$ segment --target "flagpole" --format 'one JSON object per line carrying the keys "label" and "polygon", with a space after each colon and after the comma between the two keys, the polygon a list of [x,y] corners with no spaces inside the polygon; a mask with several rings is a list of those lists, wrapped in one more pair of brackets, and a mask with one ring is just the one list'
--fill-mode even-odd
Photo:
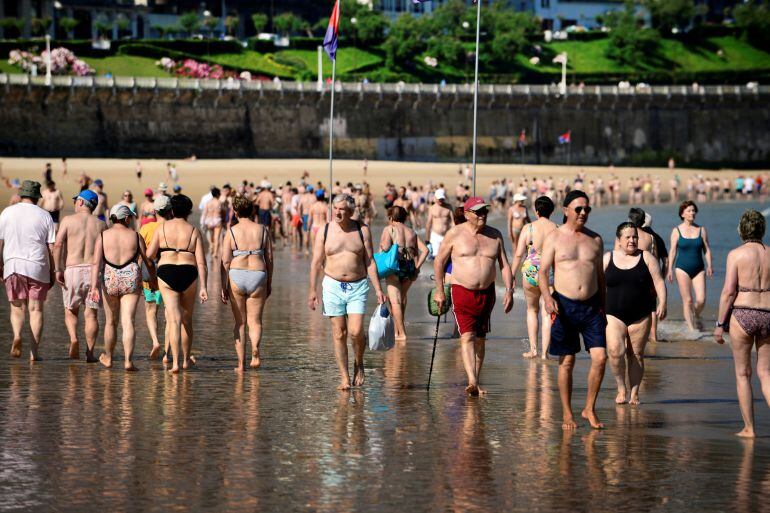
{"label": "flagpole", "polygon": [[476,164],[477,142],[477,117],[478,95],[478,79],[479,57],[480,22],[481,8],[482,0],[477,0],[477,18],[476,35],[475,58],[474,89],[473,122],[472,164],[472,171],[473,175],[472,182],[472,191],[474,197],[476,194]]}
{"label": "flagpole", "polygon": [[331,218],[332,205],[333,177],[333,130],[334,108],[334,98],[336,74],[336,57],[332,62],[331,100],[330,105],[329,132],[329,212],[330,220]]}

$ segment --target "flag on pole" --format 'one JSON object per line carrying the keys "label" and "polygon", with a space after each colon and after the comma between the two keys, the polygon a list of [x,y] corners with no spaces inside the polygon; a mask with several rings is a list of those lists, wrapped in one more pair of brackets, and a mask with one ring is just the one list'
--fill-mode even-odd
{"label": "flag on pole", "polygon": [[526,146],[527,143],[526,132],[523,128],[518,139],[518,145],[521,147]]}
{"label": "flag on pole", "polygon": [[336,0],[334,6],[323,42],[323,48],[331,60],[335,62],[338,45],[339,23],[339,0]]}
{"label": "flag on pole", "polygon": [[569,129],[567,132],[559,136],[558,139],[559,144],[570,144],[571,140],[571,132]]}

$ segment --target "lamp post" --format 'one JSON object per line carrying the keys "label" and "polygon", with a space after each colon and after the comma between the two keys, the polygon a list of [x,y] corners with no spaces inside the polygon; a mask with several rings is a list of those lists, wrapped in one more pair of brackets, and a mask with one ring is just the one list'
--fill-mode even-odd
{"label": "lamp post", "polygon": [[204,19],[204,24],[209,31],[210,32],[209,36],[206,40],[207,44],[207,57],[210,57],[210,48],[211,30],[207,22],[212,15],[210,11],[206,9],[203,13]]}
{"label": "lamp post", "polygon": [[[357,32],[355,27],[358,21],[356,17],[351,17],[350,21],[353,26],[354,48],[353,48],[355,51],[357,39]],[[353,68],[354,70],[357,66],[356,57],[356,54],[354,50],[353,57]]]}
{"label": "lamp post", "polygon": [[58,0],[52,3],[52,13],[51,20],[52,18],[51,31],[51,35],[55,40],[56,36],[56,12],[64,7],[62,5]]}
{"label": "lamp post", "polygon": [[51,86],[52,81],[51,64],[51,48],[50,44],[51,38],[50,34],[45,34],[46,46],[46,65],[45,86]]}

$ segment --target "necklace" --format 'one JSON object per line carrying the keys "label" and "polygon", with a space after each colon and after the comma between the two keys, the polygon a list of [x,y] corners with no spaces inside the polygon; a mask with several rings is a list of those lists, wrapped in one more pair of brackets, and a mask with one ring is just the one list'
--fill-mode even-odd
{"label": "necklace", "polygon": [[746,239],[745,241],[744,239],[744,244],[752,243],[756,243],[762,245],[764,248],[764,244],[762,240],[760,239]]}

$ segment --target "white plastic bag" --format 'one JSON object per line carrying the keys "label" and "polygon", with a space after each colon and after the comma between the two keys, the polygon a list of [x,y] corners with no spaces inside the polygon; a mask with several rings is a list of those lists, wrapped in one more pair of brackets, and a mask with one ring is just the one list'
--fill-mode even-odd
{"label": "white plastic bag", "polygon": [[369,349],[373,351],[386,351],[394,347],[395,343],[395,335],[393,318],[389,311],[387,304],[383,303],[382,305],[377,305],[370,321],[368,334],[369,338]]}

